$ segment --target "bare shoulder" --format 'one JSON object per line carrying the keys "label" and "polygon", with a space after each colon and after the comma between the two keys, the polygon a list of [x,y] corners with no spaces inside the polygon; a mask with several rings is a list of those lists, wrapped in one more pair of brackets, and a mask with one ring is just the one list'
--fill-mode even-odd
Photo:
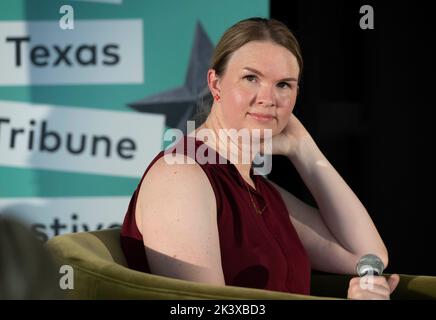
{"label": "bare shoulder", "polygon": [[188,156],[177,154],[172,160],[172,162],[169,162],[163,157],[156,161],[147,174],[143,182],[143,186],[147,186],[151,181],[156,188],[163,184],[166,188],[177,189],[178,186],[182,185],[194,187],[194,190],[202,190],[207,191],[207,186],[211,185],[205,173],[197,163],[188,160]]}
{"label": "bare shoulder", "polygon": [[[220,285],[224,284],[224,278],[222,270],[217,219],[216,199],[211,185],[203,169],[197,164],[186,164],[182,162],[175,164],[169,164],[162,157],[150,168],[141,185],[136,208],[136,223],[142,235],[148,261],[152,273],[187,280],[211,283]],[[181,155],[179,160],[183,160],[186,156]]]}
{"label": "bare shoulder", "polygon": [[[143,210],[146,208],[159,207],[161,208],[165,201],[169,201],[181,210],[184,206],[188,208],[195,209],[185,202],[189,199],[193,206],[198,205],[202,209],[207,208],[213,210],[212,205],[216,204],[213,190],[205,173],[197,163],[189,163],[188,158],[184,155],[177,154],[173,159],[175,163],[169,163],[163,157],[156,161],[150,169],[141,184],[137,202],[137,206],[136,215],[138,227],[141,232],[141,221],[145,216],[154,214],[152,210]],[[191,201],[196,198],[195,202]]]}

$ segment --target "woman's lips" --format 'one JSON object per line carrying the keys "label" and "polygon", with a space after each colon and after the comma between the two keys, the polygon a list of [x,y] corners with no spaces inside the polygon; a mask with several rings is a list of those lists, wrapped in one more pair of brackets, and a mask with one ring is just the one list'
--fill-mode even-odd
{"label": "woman's lips", "polygon": [[274,116],[266,114],[254,113],[248,113],[251,117],[257,120],[257,121],[266,122],[270,121],[274,119]]}

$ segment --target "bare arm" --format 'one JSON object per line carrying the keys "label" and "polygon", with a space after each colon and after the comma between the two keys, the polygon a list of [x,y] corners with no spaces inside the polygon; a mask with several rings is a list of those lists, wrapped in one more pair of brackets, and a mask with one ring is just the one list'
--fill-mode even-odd
{"label": "bare arm", "polygon": [[387,250],[368,213],[358,198],[321,152],[310,136],[300,142],[294,154],[289,157],[295,166],[303,180],[314,197],[319,209],[307,205],[280,187],[276,186],[281,193],[289,211],[291,219],[310,257],[314,268],[322,271],[355,274],[355,267],[359,258],[365,254],[372,253],[378,255],[387,267],[388,261]]}
{"label": "bare arm", "polygon": [[276,184],[271,182],[280,193],[285,203],[289,213],[290,218],[309,257],[311,262],[312,268],[320,271],[343,274],[351,274],[356,273],[354,269],[358,258],[350,252],[342,247],[325,224],[319,212],[319,210],[306,204],[287,191]]}
{"label": "bare arm", "polygon": [[[220,250],[216,214],[216,202],[214,192],[206,175],[198,164],[168,164],[161,157],[148,172],[141,185],[136,211],[136,221],[143,238],[147,256],[152,273],[180,279],[219,285],[225,285],[221,262]],[[182,155],[176,155],[182,159],[186,158]]]}

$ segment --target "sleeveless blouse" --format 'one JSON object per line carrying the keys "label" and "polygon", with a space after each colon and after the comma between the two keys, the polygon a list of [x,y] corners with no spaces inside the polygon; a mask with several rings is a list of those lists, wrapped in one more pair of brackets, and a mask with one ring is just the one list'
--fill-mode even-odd
{"label": "sleeveless blouse", "polygon": [[[250,175],[255,185],[256,189],[246,183],[233,164],[203,142],[192,137],[185,136],[178,143],[184,143],[183,154],[188,155],[188,146],[190,142],[194,152],[202,151],[207,157],[209,151],[215,152],[216,158],[215,164],[195,160],[205,173],[213,189],[216,200],[217,216],[222,268],[226,285],[254,288],[309,295],[311,268],[308,256],[291,221],[285,204],[276,188],[267,181],[263,176],[254,174],[253,166],[250,171]],[[181,149],[176,147],[177,144],[167,151],[161,151],[150,163],[132,197],[125,216],[121,231],[121,246],[130,269],[151,273],[147,260],[142,236],[137,227],[135,217],[135,209],[140,186],[148,171],[156,161],[169,152],[174,153]],[[262,214],[256,213],[252,200],[258,209],[265,209]]]}

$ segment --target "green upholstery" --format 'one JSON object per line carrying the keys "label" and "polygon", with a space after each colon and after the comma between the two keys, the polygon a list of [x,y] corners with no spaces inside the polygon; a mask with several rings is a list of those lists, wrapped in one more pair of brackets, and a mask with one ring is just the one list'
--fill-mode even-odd
{"label": "green upholstery", "polygon": [[[74,299],[278,299],[289,299],[296,300],[345,298],[351,276],[318,274],[312,274],[312,296],[284,293],[272,291],[228,286],[217,286],[181,280],[135,271],[127,268],[125,259],[120,244],[119,237],[120,229],[108,229],[99,231],[68,234],[55,237],[49,240],[46,246],[54,256],[59,266],[65,264],[72,265],[74,272],[74,289],[65,291],[67,298]],[[436,299],[436,277],[401,275],[400,285],[392,296],[393,299]]]}

